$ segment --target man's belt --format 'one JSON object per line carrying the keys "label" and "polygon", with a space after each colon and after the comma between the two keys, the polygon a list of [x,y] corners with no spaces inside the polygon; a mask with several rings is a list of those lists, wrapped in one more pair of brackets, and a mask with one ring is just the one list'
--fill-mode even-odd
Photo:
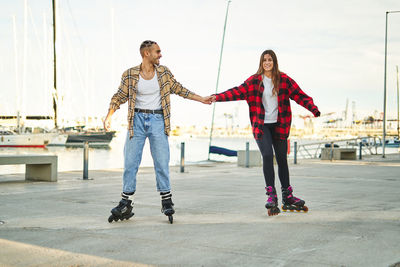
{"label": "man's belt", "polygon": [[143,109],[135,108],[134,111],[137,112],[143,113],[154,114],[161,114],[161,115],[163,114],[163,110],[155,110]]}

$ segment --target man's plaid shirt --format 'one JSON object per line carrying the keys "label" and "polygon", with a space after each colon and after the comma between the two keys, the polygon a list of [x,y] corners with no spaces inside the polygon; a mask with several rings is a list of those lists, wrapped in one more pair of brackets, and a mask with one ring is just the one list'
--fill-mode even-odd
{"label": "man's plaid shirt", "polygon": [[[265,111],[262,101],[262,97],[264,90],[263,80],[262,75],[255,74],[247,79],[243,84],[216,95],[216,101],[223,101],[246,100],[249,106],[250,118],[254,137],[257,139],[261,139],[263,132],[262,127],[264,123]],[[313,104],[313,99],[304,93],[293,79],[284,73],[281,72],[280,82],[278,94],[278,112],[277,125],[275,128],[275,138],[284,140],[288,138],[290,130],[292,116],[290,104],[290,99],[294,100],[300,105],[312,112],[315,116],[319,116],[319,109]]]}
{"label": "man's plaid shirt", "polygon": [[[117,92],[113,96],[109,108],[114,111],[120,108],[120,105],[128,101],[128,129],[130,138],[132,138],[134,134],[133,125],[134,112],[137,90],[137,86],[139,79],[139,74],[141,69],[141,65],[125,70],[122,76],[120,85]],[[169,136],[170,130],[170,93],[176,94],[185,98],[191,98],[194,94],[194,93],[183,87],[180,83],[176,81],[169,69],[165,66],[160,65],[155,67],[157,73],[158,81],[160,87],[161,99],[161,103],[163,112],[165,127],[165,134]]]}

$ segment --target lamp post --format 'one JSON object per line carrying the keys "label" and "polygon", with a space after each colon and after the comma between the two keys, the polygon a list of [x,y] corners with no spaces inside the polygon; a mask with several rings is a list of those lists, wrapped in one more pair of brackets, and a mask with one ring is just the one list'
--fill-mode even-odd
{"label": "lamp post", "polygon": [[383,140],[382,149],[383,147],[382,157],[385,158],[385,154],[386,134],[386,80],[387,60],[387,32],[388,18],[388,14],[391,13],[400,13],[400,11],[386,11],[385,30],[385,57],[384,76],[384,98],[383,117]]}

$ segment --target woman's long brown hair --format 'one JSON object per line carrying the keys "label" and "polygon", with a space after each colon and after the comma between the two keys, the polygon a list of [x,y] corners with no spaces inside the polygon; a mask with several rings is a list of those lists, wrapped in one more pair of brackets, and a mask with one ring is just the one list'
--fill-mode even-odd
{"label": "woman's long brown hair", "polygon": [[259,67],[256,74],[262,75],[264,72],[263,64],[264,60],[264,56],[267,54],[271,56],[273,60],[272,79],[273,87],[274,85],[273,91],[273,95],[278,95],[279,86],[280,82],[280,73],[277,59],[276,55],[273,50],[266,50],[261,54],[260,58]]}

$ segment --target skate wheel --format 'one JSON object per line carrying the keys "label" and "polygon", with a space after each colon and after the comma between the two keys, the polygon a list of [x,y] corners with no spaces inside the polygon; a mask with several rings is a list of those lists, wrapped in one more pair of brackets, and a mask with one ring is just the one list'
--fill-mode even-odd
{"label": "skate wheel", "polygon": [[134,213],[131,213],[126,219],[129,220],[133,215],[134,217]]}
{"label": "skate wheel", "polygon": [[290,209],[290,212],[294,212],[294,210],[292,209]]}
{"label": "skate wheel", "polygon": [[305,206],[304,205],[303,210],[305,213],[308,212],[308,208],[309,207]]}
{"label": "skate wheel", "polygon": [[302,210],[297,210],[295,211],[300,212]]}
{"label": "skate wheel", "polygon": [[112,222],[114,219],[112,214],[108,219],[108,222],[111,223],[112,223]]}
{"label": "skate wheel", "polygon": [[268,211],[268,216],[272,216],[277,215],[281,212],[280,211],[278,207],[274,207],[276,208],[267,209]]}
{"label": "skate wheel", "polygon": [[268,216],[273,216],[278,215],[278,213],[274,213],[270,211],[268,211]]}
{"label": "skate wheel", "polygon": [[168,217],[170,224],[174,223],[173,222],[173,217],[174,216],[170,215]]}

